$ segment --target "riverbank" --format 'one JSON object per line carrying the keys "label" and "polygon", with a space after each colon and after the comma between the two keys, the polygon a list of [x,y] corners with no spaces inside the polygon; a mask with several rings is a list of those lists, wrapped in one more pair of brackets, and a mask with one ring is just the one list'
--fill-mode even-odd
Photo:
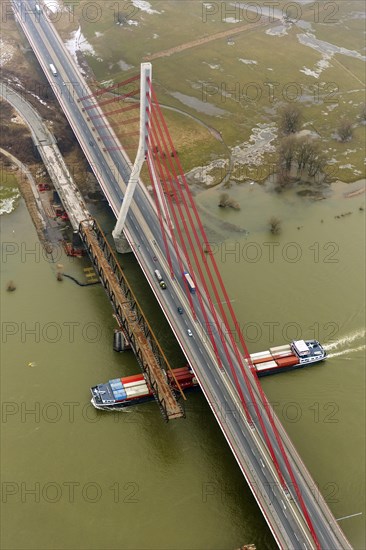
{"label": "riverbank", "polygon": [[35,181],[31,172],[28,168],[15,157],[3,149],[0,148],[0,154],[9,159],[13,166],[12,168],[7,167],[7,171],[11,174],[15,176],[19,190],[24,200],[40,241],[46,250],[50,250],[50,244],[45,237],[46,221],[46,214],[43,208]]}

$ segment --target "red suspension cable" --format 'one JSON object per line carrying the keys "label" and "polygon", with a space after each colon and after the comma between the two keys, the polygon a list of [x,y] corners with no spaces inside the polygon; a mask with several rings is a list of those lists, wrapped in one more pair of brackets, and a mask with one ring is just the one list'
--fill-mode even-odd
{"label": "red suspension cable", "polygon": [[[195,254],[195,247],[190,240],[191,249],[195,257],[197,267],[200,273],[200,276],[205,289],[206,294],[210,302],[211,309],[215,320],[215,324],[220,336],[230,367],[231,372],[233,376],[237,390],[241,398],[242,405],[248,413],[249,417],[249,422],[252,423],[248,408],[239,382],[235,368],[232,362],[231,355],[227,347],[226,340],[223,336],[217,317],[216,311],[212,303],[205,279],[202,273],[200,265]],[[272,445],[263,421],[261,413],[258,406],[252,389],[248,380],[246,380],[246,385],[248,390],[264,435],[269,450],[273,461],[276,467],[282,486],[286,488],[286,485]],[[194,234],[197,243],[200,243],[191,214],[179,184],[177,188],[180,195],[185,206],[186,212],[190,221],[190,227]],[[209,278],[217,300],[218,298],[220,310],[224,313],[220,302],[220,298],[217,294],[214,282],[210,272],[208,271]],[[161,136],[166,147],[164,136],[161,130],[160,125],[157,119],[155,108],[153,108],[153,120],[156,121]],[[190,233],[186,225],[185,219],[180,210],[180,217],[184,225],[188,237]],[[178,178],[175,169],[170,157],[168,157],[171,168],[175,176],[175,182]],[[232,341],[233,349],[238,351],[235,343],[230,332]],[[167,128],[164,128],[168,138],[170,137]],[[164,126],[165,122],[160,112],[160,117]],[[177,201],[178,208],[180,208],[179,200]],[[240,362],[240,355],[236,357]],[[173,144],[170,143],[172,149],[174,149]]]}
{"label": "red suspension cable", "polygon": [[102,89],[95,92],[86,96],[84,96],[78,99],[78,101],[83,101],[90,98],[95,97],[99,97],[97,96],[102,95],[107,92],[117,88],[122,87],[129,83],[140,79],[140,75],[136,75],[136,76],[130,78],[126,80],[121,82]]}
{"label": "red suspension cable", "polygon": [[[155,95],[152,89],[154,103],[157,107],[167,136],[174,159],[176,163],[188,197],[205,244],[216,276],[229,308],[230,313],[239,336],[248,363],[253,368],[250,360],[248,351],[244,341],[243,335],[239,329],[238,323],[225,288],[210,247],[206,235],[190,192],[179,160],[177,156]],[[292,481],[302,509],[312,535],[317,546],[320,545],[297,483],[277,429],[273,419],[269,405],[264,393],[259,383],[257,376],[255,374],[255,380],[266,412],[270,422],[281,453]],[[239,364],[245,379],[249,391],[252,391],[247,379],[245,368],[242,364],[241,357],[239,354]],[[282,474],[274,454],[274,463],[279,472],[279,477],[283,479]],[[210,269],[204,256],[203,260],[205,264],[208,274],[210,274]],[[210,278],[212,286],[215,292],[216,286]],[[224,317],[226,320],[226,327],[229,328],[225,312]],[[237,348],[236,343],[232,341],[233,345],[233,349]],[[223,309],[219,300],[220,311],[223,312]],[[263,432],[265,436],[267,432],[263,425]],[[185,208],[189,216],[190,216],[189,208]],[[258,419],[261,423],[261,414],[259,413]],[[196,242],[200,245],[200,241],[196,237]],[[253,405],[257,401],[253,399]],[[180,185],[177,189],[180,190]]]}

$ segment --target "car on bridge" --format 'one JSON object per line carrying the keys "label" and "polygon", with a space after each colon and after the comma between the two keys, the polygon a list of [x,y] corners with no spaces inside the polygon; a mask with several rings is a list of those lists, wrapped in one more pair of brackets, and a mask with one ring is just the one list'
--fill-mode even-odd
{"label": "car on bridge", "polygon": [[178,308],[177,306],[177,310],[179,314],[183,314],[184,313],[183,308],[179,306]]}
{"label": "car on bridge", "polygon": [[187,333],[189,337],[192,337],[193,335],[192,331],[189,329],[187,329]]}

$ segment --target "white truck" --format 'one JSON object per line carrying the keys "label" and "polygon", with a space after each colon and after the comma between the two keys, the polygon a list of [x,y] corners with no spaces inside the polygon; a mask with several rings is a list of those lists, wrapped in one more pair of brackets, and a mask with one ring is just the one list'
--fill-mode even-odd
{"label": "white truck", "polygon": [[49,66],[52,73],[55,77],[59,74],[58,73],[53,63],[50,63]]}
{"label": "white truck", "polygon": [[185,271],[184,273],[184,277],[188,286],[190,292],[193,294],[196,292],[196,288],[195,283],[194,283],[192,278],[189,273]]}

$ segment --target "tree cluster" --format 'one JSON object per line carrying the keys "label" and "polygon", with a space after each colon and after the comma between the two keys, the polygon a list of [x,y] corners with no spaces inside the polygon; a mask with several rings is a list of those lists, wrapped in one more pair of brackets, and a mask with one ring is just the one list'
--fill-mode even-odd
{"label": "tree cluster", "polygon": [[0,102],[3,113],[2,122],[2,130],[0,133],[0,147],[7,151],[17,158],[22,162],[26,164],[37,162],[40,158],[38,151],[34,144],[28,129],[22,125],[11,122],[10,119],[13,114],[12,108],[5,102]]}
{"label": "tree cluster", "polygon": [[[31,103],[36,110],[45,121],[52,119],[52,132],[57,139],[59,148],[62,154],[66,154],[70,152],[74,146],[76,140],[72,130],[64,114],[58,104],[49,83],[43,78],[38,79],[25,74],[21,76],[22,89],[18,92],[22,94],[27,102]],[[15,71],[8,69],[4,69],[2,77],[10,82],[19,80],[19,75]],[[24,158],[19,155],[19,159],[26,158],[25,162],[32,160],[29,153],[30,147],[28,139]],[[4,110],[2,114],[2,120],[9,120],[9,112]],[[13,145],[13,151],[22,147]],[[4,136],[3,141],[10,141]],[[1,110],[7,103],[4,101]],[[38,158],[37,152],[34,159]],[[47,102],[46,106],[43,102]],[[14,134],[15,131],[11,130]]]}
{"label": "tree cluster", "polygon": [[298,138],[294,136],[287,136],[281,140],[279,149],[278,172],[279,183],[284,186],[288,184],[291,180],[291,171],[294,166],[297,170],[297,177],[314,178],[321,173],[326,163],[326,159],[318,144],[308,137]]}

